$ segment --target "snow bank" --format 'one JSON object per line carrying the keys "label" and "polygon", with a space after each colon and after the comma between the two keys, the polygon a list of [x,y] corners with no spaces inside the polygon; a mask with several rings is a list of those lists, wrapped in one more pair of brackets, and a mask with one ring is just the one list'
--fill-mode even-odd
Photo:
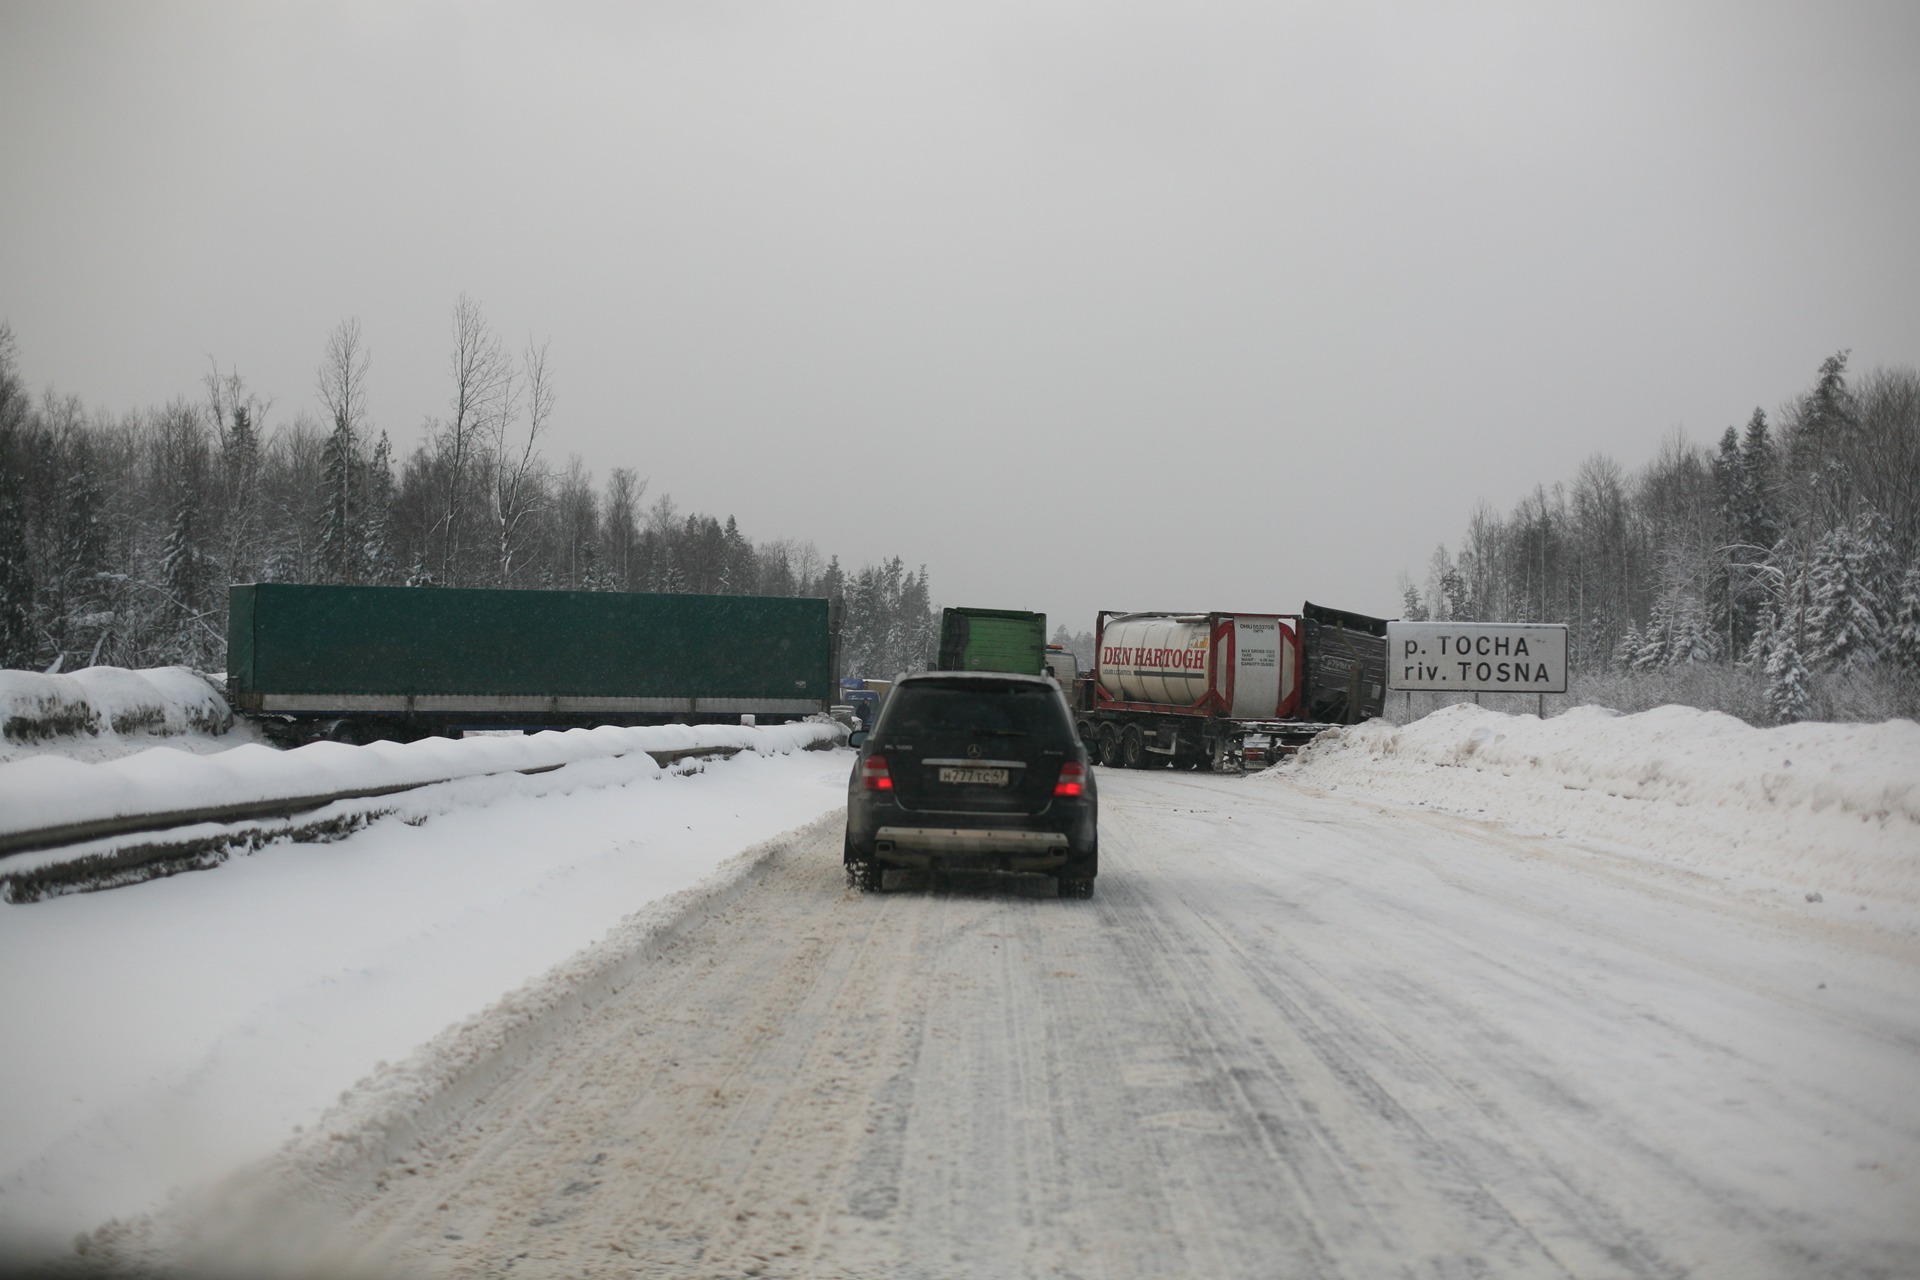
{"label": "snow bank", "polygon": [[[179,875],[115,892],[56,897],[27,906],[0,906],[0,1021],[12,1035],[0,1060],[0,1273],[8,1274],[8,1246],[58,1255],[79,1232],[261,1160],[352,1092],[379,1116],[443,1089],[490,1054],[524,1047],[523,1031],[566,1004],[567,978],[540,979],[563,964],[570,975],[601,971],[606,957],[573,959],[613,929],[652,936],[709,891],[726,893],[770,851],[761,843],[842,810],[850,753],[777,752],[777,742],[803,740],[806,726],[758,729],[755,748],[703,769],[663,769],[645,754],[583,760],[543,774],[467,778],[406,793],[393,816],[313,852],[272,844],[212,875]],[[454,1060],[385,1073],[385,1063],[411,1063],[414,1050],[532,982],[536,986],[452,1041]],[[743,739],[754,729],[626,730],[622,732]],[[379,1087],[355,1085],[372,1071]]]}
{"label": "snow bank", "polygon": [[1585,706],[1546,720],[1458,703],[1403,727],[1379,721],[1324,733],[1290,763],[1263,776],[1490,820],[1625,851],[1716,879],[1827,896],[1835,892],[1920,911],[1920,724],[1899,719],[1875,725],[1806,723],[1760,730],[1724,714],[1670,706],[1631,715]]}
{"label": "snow bank", "polygon": [[67,675],[48,675],[16,670],[0,670],[0,738],[16,743],[60,737],[138,733],[222,733],[232,724],[231,711],[219,690],[191,669],[176,666],[136,670],[96,665]]}
{"label": "snow bank", "polygon": [[142,814],[186,813],[219,807],[400,788],[479,775],[557,767],[585,760],[648,751],[726,747],[766,754],[837,742],[844,732],[838,725],[807,722],[777,726],[673,726],[577,729],[511,737],[431,738],[409,743],[384,742],[361,746],[321,741],[286,752],[251,743],[216,755],[198,755],[161,746],[115,760],[91,763],[48,754],[0,764],[0,836]]}
{"label": "snow bank", "polygon": [[161,1269],[182,1257],[220,1260],[259,1254],[282,1261],[325,1257],[349,1275],[364,1272],[365,1258],[338,1258],[337,1224],[318,1214],[302,1219],[298,1206],[316,1202],[346,1203],[374,1192],[397,1158],[416,1149],[420,1136],[468,1110],[481,1095],[573,1032],[606,999],[632,982],[641,970],[672,954],[677,938],[726,912],[757,885],[767,862],[837,835],[845,816],[836,810],[721,861],[701,882],[662,897],[627,916],[597,941],[474,1014],[449,1026],[402,1061],[385,1064],[342,1091],[310,1131],[299,1128],[271,1156],[226,1179],[176,1196],[168,1212],[109,1223],[83,1238],[82,1253]]}

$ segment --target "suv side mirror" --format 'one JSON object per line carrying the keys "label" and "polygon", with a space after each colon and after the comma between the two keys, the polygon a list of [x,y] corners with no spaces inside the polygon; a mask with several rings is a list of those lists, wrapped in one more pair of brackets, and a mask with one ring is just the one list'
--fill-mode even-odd
{"label": "suv side mirror", "polygon": [[850,735],[848,740],[849,746],[858,749],[867,739],[869,735],[867,729],[855,729]]}

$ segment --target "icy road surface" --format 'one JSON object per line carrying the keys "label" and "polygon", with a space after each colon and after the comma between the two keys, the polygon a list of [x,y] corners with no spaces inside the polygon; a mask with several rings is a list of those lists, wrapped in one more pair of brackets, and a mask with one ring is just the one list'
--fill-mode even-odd
{"label": "icy road surface", "polygon": [[635,978],[376,1173],[304,1187],[400,1273],[537,1276],[1907,1276],[1920,1274],[1920,944],[1846,919],[1758,905],[1561,842],[1266,781],[1103,771],[1103,873],[1093,902],[1045,900],[968,887],[865,898],[843,887],[837,825],[829,819],[762,866],[755,883],[660,943]]}

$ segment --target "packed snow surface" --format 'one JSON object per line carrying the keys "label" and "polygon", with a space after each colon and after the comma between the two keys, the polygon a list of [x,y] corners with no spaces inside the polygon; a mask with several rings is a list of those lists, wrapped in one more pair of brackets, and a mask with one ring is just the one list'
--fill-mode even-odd
{"label": "packed snow surface", "polygon": [[[426,758],[413,777],[452,762],[475,769],[574,758],[551,773],[464,778],[396,796],[393,815],[335,844],[273,845],[211,871],[0,909],[0,1024],[8,1028],[0,1065],[0,1245],[47,1244],[264,1156],[383,1060],[398,1061],[439,1032],[577,953],[628,915],[700,882],[738,852],[838,807],[845,796],[846,754],[798,750],[820,726],[715,727],[541,735],[546,739],[463,740],[418,753],[336,745],[285,754],[319,760],[333,779],[395,776],[382,762]],[[641,749],[722,742],[754,748],[729,760],[664,770],[647,755],[599,751],[622,743]],[[227,758],[154,751],[180,773]],[[369,774],[346,763],[356,754],[373,764]]]}
{"label": "packed snow surface", "polygon": [[[231,1267],[236,1240],[297,1240],[280,1208],[261,1221],[235,1187],[291,1196],[327,1239],[375,1240],[378,1260],[453,1274],[1452,1275],[1886,1276],[1920,1274],[1920,1138],[1910,1098],[1920,1059],[1915,796],[1920,740],[1911,724],[1760,729],[1673,707],[1632,717],[1587,709],[1542,722],[1458,707],[1403,728],[1368,724],[1325,737],[1294,764],[1251,778],[1102,770],[1102,876],[1093,902],[1025,899],[1002,890],[851,892],[838,865],[846,752],[748,755],[676,778],[638,754],[582,759],[548,773],[465,778],[406,793],[393,816],[330,846],[271,847],[211,872],[0,910],[0,1242],[53,1246],[116,1215],[92,1247],[180,1269],[202,1246]],[[220,1196],[156,1204],[234,1175]]]}
{"label": "packed snow surface", "polygon": [[1879,924],[1920,930],[1920,724],[1903,719],[1877,724],[1805,723],[1761,729],[1722,714],[1673,705],[1631,715],[1585,706],[1545,720],[1460,703],[1401,727],[1378,720],[1322,734],[1290,764],[1263,775],[1274,782],[1299,783],[1511,825],[1517,830],[1564,837],[1753,894],[1832,899],[1846,908],[1870,907]]}
{"label": "packed snow surface", "polygon": [[44,674],[15,670],[0,670],[0,759],[30,752],[34,743],[77,739],[110,747],[119,739],[147,735],[220,734],[232,724],[232,714],[222,693],[206,678],[188,668],[176,666],[137,670],[96,665],[68,674]]}
{"label": "packed snow surface", "polygon": [[1920,944],[1795,899],[1792,910],[1681,886],[1652,863],[1609,864],[1562,840],[1336,791],[1198,772],[1101,771],[1101,882],[1093,901],[1060,900],[955,877],[864,895],[845,886],[837,813],[783,838],[727,891],[694,896],[667,929],[643,916],[366,1083],[271,1158],[186,1210],[98,1230],[87,1249],[117,1266],[176,1274],[588,1277],[1101,1277],[1112,1280],[1404,1277],[1871,1280],[1920,1275],[1920,1127],[1911,1100],[1920,1058]]}
{"label": "packed snow surface", "polygon": [[253,743],[211,756],[159,747],[116,759],[88,763],[51,753],[0,764],[0,835],[133,815],[183,813],[220,806],[350,793],[504,772],[543,768],[630,753],[723,746],[751,750],[787,750],[833,739],[842,731],[830,724],[807,722],[776,726],[696,726],[612,727],[458,739],[428,738],[408,743],[384,742],[363,746],[321,741],[285,752]]}

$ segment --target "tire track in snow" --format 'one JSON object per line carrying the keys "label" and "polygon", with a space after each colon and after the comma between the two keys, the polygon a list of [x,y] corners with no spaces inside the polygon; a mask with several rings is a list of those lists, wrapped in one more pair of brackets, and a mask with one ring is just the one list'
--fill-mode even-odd
{"label": "tire track in snow", "polygon": [[[969,882],[869,897],[845,889],[830,822],[755,868],[755,884],[654,943],[623,986],[468,1107],[422,1135],[370,1188],[333,1206],[385,1261],[460,1275],[1066,1277],[1897,1275],[1920,1251],[1883,1210],[1913,1166],[1913,1134],[1886,1138],[1886,1172],[1851,1173],[1848,1188],[1884,1184],[1881,1202],[1827,1223],[1769,1169],[1737,1166],[1761,1138],[1873,1133],[1873,1093],[1769,1052],[1770,1015],[1804,1015],[1687,963],[1691,950],[1657,936],[1671,918],[1713,932],[1729,922],[1561,865],[1328,798],[1176,774],[1104,778],[1103,877],[1092,902],[1035,901]],[[1728,1082],[1773,1110],[1720,1106],[1723,1076],[1782,1077]],[[1906,1061],[1885,1037],[1859,1039],[1896,1068]],[[1720,955],[1719,968],[1759,967],[1752,951]],[[1564,928],[1569,895],[1597,919]]]}

